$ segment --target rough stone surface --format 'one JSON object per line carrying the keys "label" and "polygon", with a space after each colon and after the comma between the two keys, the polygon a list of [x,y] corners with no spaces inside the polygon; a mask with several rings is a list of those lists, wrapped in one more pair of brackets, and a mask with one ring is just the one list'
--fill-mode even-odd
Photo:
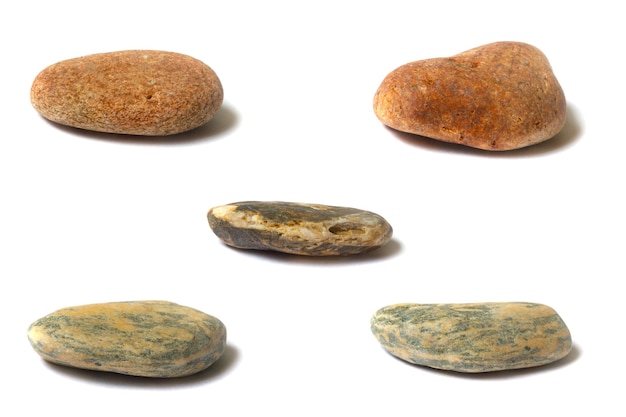
{"label": "rough stone surface", "polygon": [[222,322],[216,318],[191,308],[164,301],[136,301],[95,304],[65,308],[52,313],[34,322],[28,329],[28,338],[35,351],[46,361],[71,367],[137,376],[166,378],[190,375],[208,368],[223,354],[226,343],[226,329]]}
{"label": "rough stone surface", "polygon": [[394,129],[435,139],[485,150],[500,151],[517,149],[542,142],[553,137],[563,128],[566,118],[566,100],[562,89],[545,55],[534,46],[517,42],[497,42],[469,50],[451,57],[421,60],[406,64],[392,71],[383,81],[374,96],[374,111],[381,122]]}
{"label": "rough stone surface", "polygon": [[392,228],[386,220],[375,213],[352,208],[303,203],[250,201],[234,203],[209,209],[208,220],[214,233],[226,244],[238,248],[276,251],[299,255],[322,256],[359,254],[383,246],[392,238]]}
{"label": "rough stone surface", "polygon": [[203,62],[189,56],[171,52],[143,50],[129,50],[90,55],[59,62],[48,67],[38,74],[31,87],[31,103],[43,117],[60,124],[93,131],[121,134],[153,136],[162,136],[176,134],[199,127],[211,119],[221,106],[223,99],[223,88],[215,72]]}
{"label": "rough stone surface", "polygon": [[385,349],[393,355],[411,363],[439,369],[469,373],[487,372],[534,367],[547,364],[565,357],[571,350],[571,338],[569,330],[558,314],[548,306],[532,303],[474,303],[470,304],[400,304],[385,307],[376,312],[371,321],[372,332]]}

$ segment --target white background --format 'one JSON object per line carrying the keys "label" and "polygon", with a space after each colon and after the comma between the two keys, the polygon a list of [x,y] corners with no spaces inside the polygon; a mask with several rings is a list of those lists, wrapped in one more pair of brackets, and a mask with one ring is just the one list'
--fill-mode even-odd
{"label": "white background", "polygon": [[[284,416],[465,415],[476,416],[623,415],[624,313],[625,160],[623,43],[625,32],[619,2],[475,1],[150,1],[77,2],[57,0],[2,2],[1,42],[0,239],[2,397],[0,415],[127,416],[204,415],[227,416],[261,415]],[[568,122],[561,133],[546,143],[514,152],[490,153],[397,133],[380,124],[372,110],[373,93],[390,70],[411,61],[455,54],[483,44],[504,40],[522,41],[538,47],[547,55],[568,99]],[[204,127],[175,137],[146,139],[83,132],[49,123],[33,110],[28,94],[34,77],[49,64],[83,55],[126,49],[160,49],[188,54],[212,66],[223,83],[226,99],[216,118]],[[220,318],[228,328],[228,351],[218,363],[199,375],[175,380],[156,380],[69,369],[45,363],[31,348],[25,334],[29,323],[62,307],[99,302],[162,299],[193,307]],[[536,369],[477,375],[454,374],[411,365],[387,355],[370,332],[369,319],[378,308],[394,303],[477,302],[482,301],[524,301],[548,304],[562,316],[573,336],[574,350],[562,361]],[[210,207],[243,200],[280,200],[350,206],[377,212],[392,224],[395,236],[388,246],[363,258],[317,259],[236,250],[223,245],[207,226],[206,213]]]}

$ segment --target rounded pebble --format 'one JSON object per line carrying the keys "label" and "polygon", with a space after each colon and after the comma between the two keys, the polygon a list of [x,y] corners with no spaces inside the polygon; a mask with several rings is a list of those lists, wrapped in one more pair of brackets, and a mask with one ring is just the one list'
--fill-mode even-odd
{"label": "rounded pebble", "polygon": [[511,302],[507,303],[434,304],[399,304],[385,307],[376,312],[371,321],[371,329],[376,338],[389,353],[410,363],[445,370],[469,373],[488,372],[541,366],[561,359],[569,353],[572,346],[570,332],[560,316],[551,308],[542,304]]}
{"label": "rounded pebble", "polygon": [[186,55],[172,52],[145,50],[129,50],[90,55],[58,62],[46,68],[37,75],[31,87],[31,104],[45,118],[60,124],[87,130],[119,134],[154,136],[166,136],[188,131],[204,124],[212,118],[221,106],[223,99],[223,90],[219,79],[214,71],[201,61]]}
{"label": "rounded pebble", "polygon": [[54,312],[32,323],[28,330],[28,338],[35,351],[46,361],[71,367],[137,376],[163,378],[180,377],[197,373],[209,367],[222,356],[226,345],[226,328],[220,320],[197,310],[166,301],[132,301],[94,304],[65,308]]}
{"label": "rounded pebble", "polygon": [[421,60],[406,64],[398,68],[385,77],[375,94],[373,107],[376,115],[382,123],[394,129],[438,140],[491,151],[501,151],[517,149],[539,143],[554,137],[564,126],[566,118],[566,100],[562,89],[545,55],[535,47],[521,42],[497,42],[475,48],[451,57]]}

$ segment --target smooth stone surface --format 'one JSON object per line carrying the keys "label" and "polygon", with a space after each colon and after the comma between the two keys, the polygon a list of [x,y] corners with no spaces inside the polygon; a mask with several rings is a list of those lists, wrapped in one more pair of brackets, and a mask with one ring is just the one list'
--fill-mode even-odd
{"label": "smooth stone surface", "polygon": [[392,228],[384,218],[372,212],[352,208],[303,203],[248,201],[211,208],[208,213],[209,224],[215,234],[227,245],[244,249],[269,250],[299,255],[318,256],[349,255],[367,252],[385,245],[392,238]]}
{"label": "smooth stone surface", "polygon": [[376,312],[371,321],[371,329],[376,338],[389,353],[410,363],[445,370],[469,373],[497,371],[541,366],[561,359],[569,353],[572,347],[570,331],[560,317],[551,307],[533,303],[474,303],[470,304],[400,304],[385,307]]}
{"label": "smooth stone surface", "polygon": [[406,64],[393,71],[383,80],[374,96],[374,112],[381,122],[394,129],[438,140],[491,151],[501,151],[517,149],[539,143],[554,137],[564,126],[566,118],[566,100],[562,89],[545,55],[534,46],[517,42],[497,42],[469,50],[451,57],[421,60]]}
{"label": "smooth stone surface", "polygon": [[130,50],[90,55],[59,62],[48,67],[38,74],[31,87],[31,103],[42,116],[56,123],[92,131],[131,135],[162,136],[176,134],[196,128],[208,122],[220,108],[223,100],[223,88],[215,72],[203,62],[189,56],[173,52],[142,50]]}
{"label": "smooth stone surface", "polygon": [[94,304],[65,308],[52,313],[34,322],[28,329],[28,338],[35,351],[46,361],[71,367],[146,377],[171,378],[194,374],[207,368],[222,356],[226,345],[226,328],[220,320],[197,310],[166,301],[135,301]]}

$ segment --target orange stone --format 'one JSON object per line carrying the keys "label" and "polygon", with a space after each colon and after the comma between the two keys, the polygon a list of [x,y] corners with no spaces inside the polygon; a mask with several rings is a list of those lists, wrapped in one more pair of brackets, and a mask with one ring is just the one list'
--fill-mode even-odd
{"label": "orange stone", "polygon": [[93,131],[121,134],[153,136],[162,136],[176,134],[196,128],[208,122],[221,106],[223,99],[223,90],[219,79],[214,71],[204,63],[192,57],[174,52],[143,50],[129,50],[90,55],[58,62],[46,68],[37,75],[31,87],[31,104],[45,118],[60,124]]}
{"label": "orange stone", "polygon": [[534,46],[517,42],[497,42],[469,50],[451,57],[427,59],[408,63],[391,72],[383,81],[375,94],[373,107],[376,115],[382,123],[394,129],[438,140],[486,150],[499,151],[518,149],[545,141],[553,137],[563,128],[566,118],[566,100],[562,89],[545,55]]}

